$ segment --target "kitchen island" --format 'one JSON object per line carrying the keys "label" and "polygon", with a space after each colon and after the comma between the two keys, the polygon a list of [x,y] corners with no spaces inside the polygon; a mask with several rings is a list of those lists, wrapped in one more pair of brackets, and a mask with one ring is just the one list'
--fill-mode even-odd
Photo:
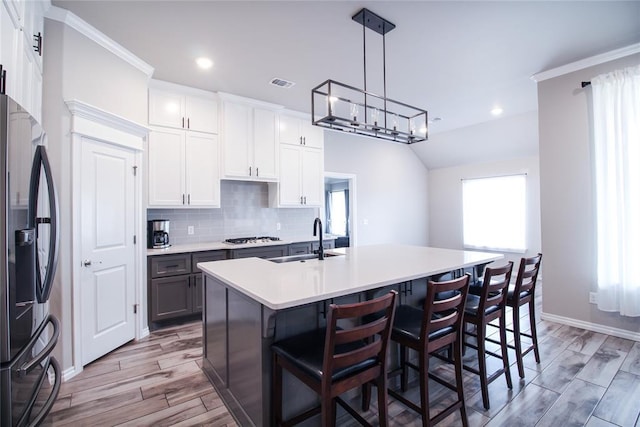
{"label": "kitchen island", "polygon": [[[272,342],[323,326],[328,303],[356,302],[371,297],[372,293],[403,284],[402,292],[414,280],[488,263],[503,258],[500,254],[389,244],[330,250],[324,260],[312,260],[278,263],[256,258],[238,259],[198,263],[204,277],[203,340],[203,369],[241,425],[267,426],[271,424],[271,359],[270,346]],[[284,382],[284,417],[314,405],[317,397],[302,384],[285,375]]]}

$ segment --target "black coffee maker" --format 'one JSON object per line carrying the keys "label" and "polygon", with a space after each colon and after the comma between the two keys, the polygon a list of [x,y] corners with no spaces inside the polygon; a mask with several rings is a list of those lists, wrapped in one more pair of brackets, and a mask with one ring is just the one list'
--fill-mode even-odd
{"label": "black coffee maker", "polygon": [[169,220],[160,219],[158,220],[152,220],[148,221],[147,235],[148,245],[148,249],[159,249],[166,248],[170,246],[169,239]]}

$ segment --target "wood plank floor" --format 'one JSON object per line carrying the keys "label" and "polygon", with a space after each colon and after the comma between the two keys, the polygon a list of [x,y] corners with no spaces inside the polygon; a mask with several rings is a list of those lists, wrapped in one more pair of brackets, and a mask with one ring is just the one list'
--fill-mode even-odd
{"label": "wood plank floor", "polygon": [[[489,385],[491,410],[483,410],[478,377],[465,371],[465,395],[470,426],[583,426],[594,427],[617,426],[640,427],[640,343],[546,321],[537,320],[542,363],[536,364],[532,352],[525,357],[525,380],[519,380],[513,351],[510,355],[513,390],[508,390],[503,376]],[[63,384],[58,399],[45,424],[56,426],[157,426],[180,425],[238,426],[201,370],[201,326],[199,322],[157,330],[144,339],[124,346],[85,367],[81,374]],[[392,399],[389,404],[391,426],[408,427],[422,425],[415,413]],[[453,399],[448,389],[432,382],[430,386],[431,407],[436,410],[447,406]],[[444,363],[432,362],[432,368],[442,375],[452,377],[452,368]],[[439,425],[446,426],[460,426],[459,414],[453,414]],[[363,415],[374,422],[377,413],[375,393],[370,410]],[[466,364],[474,364],[473,349],[467,349]],[[406,394],[413,398],[418,396],[417,383]],[[536,304],[539,318],[542,299],[538,296]],[[340,425],[349,426],[358,424],[346,419]],[[528,325],[528,317],[522,309],[523,325]],[[489,357],[489,369],[497,364]]]}

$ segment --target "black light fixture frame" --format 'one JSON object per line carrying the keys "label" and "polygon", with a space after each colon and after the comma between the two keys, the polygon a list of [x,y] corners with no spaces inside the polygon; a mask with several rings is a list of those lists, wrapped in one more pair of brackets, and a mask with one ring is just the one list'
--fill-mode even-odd
{"label": "black light fixture frame", "polygon": [[[385,34],[396,28],[394,24],[367,9],[363,8],[351,18],[363,26],[364,90],[329,79],[312,89],[312,121],[314,125],[334,130],[368,136],[391,141],[410,144],[427,140],[428,136],[427,126],[428,122],[428,115],[427,111],[386,97],[386,53]],[[367,91],[366,64],[366,28],[382,35],[383,44],[383,96]],[[360,108],[364,113],[364,120],[358,118]],[[344,111],[341,105],[351,106],[349,112]]]}

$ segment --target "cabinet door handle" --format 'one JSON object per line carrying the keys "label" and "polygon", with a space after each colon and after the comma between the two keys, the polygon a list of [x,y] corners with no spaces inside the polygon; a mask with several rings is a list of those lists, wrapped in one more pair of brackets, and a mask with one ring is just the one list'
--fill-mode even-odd
{"label": "cabinet door handle", "polygon": [[300,196],[300,204],[303,204],[303,198],[304,197]]}
{"label": "cabinet door handle", "polygon": [[190,206],[190,194],[188,194],[187,199],[188,199],[188,203]]}
{"label": "cabinet door handle", "polygon": [[182,197],[182,203],[184,206],[185,202],[185,194],[183,194]]}
{"label": "cabinet door handle", "polygon": [[306,145],[306,137],[307,136],[303,137],[303,145],[307,146]]}
{"label": "cabinet door handle", "polygon": [[303,138],[304,137],[300,136],[300,145],[304,144],[303,143]]}
{"label": "cabinet door handle", "polygon": [[185,126],[185,119],[186,118],[182,117],[182,128],[186,127]]}
{"label": "cabinet door handle", "polygon": [[307,203],[306,196],[304,196],[304,203],[306,206]]}
{"label": "cabinet door handle", "polygon": [[252,168],[250,165],[249,170],[249,176],[252,176]]}
{"label": "cabinet door handle", "polygon": [[260,168],[256,167],[256,177],[259,177],[259,169]]}
{"label": "cabinet door handle", "polygon": [[190,118],[187,118],[187,128],[190,129]]}

